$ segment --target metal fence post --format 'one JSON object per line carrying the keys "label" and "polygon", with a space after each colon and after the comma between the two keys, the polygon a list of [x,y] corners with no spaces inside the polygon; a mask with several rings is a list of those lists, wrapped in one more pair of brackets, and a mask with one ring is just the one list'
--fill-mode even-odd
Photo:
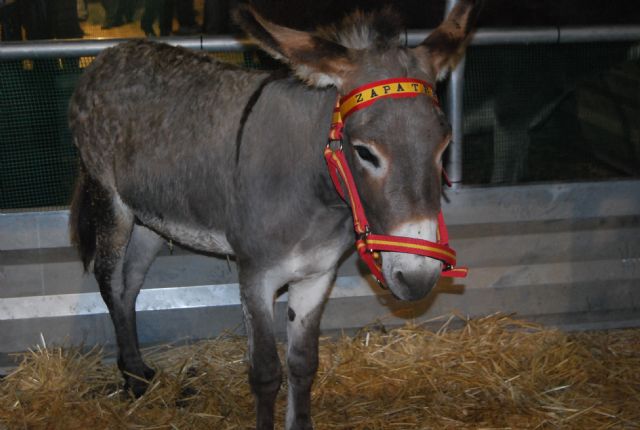
{"label": "metal fence post", "polygon": [[[454,185],[462,182],[463,142],[463,95],[464,71],[465,61],[463,56],[456,68],[452,72],[450,78],[446,96],[446,105],[447,113],[452,129],[452,139],[448,151],[445,168],[449,178]],[[445,10],[445,15],[449,13],[453,7],[457,4],[458,0],[447,0]]]}
{"label": "metal fence post", "polygon": [[451,74],[449,85],[447,89],[447,114],[451,124],[452,130],[452,140],[449,147],[446,168],[449,179],[454,184],[462,183],[463,177],[463,96],[464,74],[465,62],[463,58],[455,69]]}

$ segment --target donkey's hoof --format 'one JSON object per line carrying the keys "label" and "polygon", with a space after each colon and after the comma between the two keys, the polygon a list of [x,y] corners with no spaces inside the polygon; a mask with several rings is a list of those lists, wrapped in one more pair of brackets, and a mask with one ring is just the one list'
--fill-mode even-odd
{"label": "donkey's hoof", "polygon": [[144,395],[149,385],[149,383],[145,381],[132,378],[125,382],[124,388],[125,392],[131,393],[135,398],[139,398]]}
{"label": "donkey's hoof", "polygon": [[142,397],[146,391],[150,383],[153,379],[156,372],[152,369],[147,367],[143,372],[144,376],[142,377],[138,377],[127,375],[125,377],[125,383],[124,388],[125,392],[129,392],[136,398]]}
{"label": "donkey's hoof", "polygon": [[145,379],[150,382],[151,381],[152,381],[156,374],[156,371],[153,369],[147,366],[146,366],[143,372],[144,374],[144,379]]}

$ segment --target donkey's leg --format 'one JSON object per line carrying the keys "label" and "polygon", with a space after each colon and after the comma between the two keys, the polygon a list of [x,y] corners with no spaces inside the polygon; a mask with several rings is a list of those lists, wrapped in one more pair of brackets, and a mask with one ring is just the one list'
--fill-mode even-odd
{"label": "donkey's leg", "polygon": [[286,430],[312,429],[310,406],[311,387],[318,367],[318,343],[320,322],[325,302],[336,273],[332,270],[319,276],[294,283],[289,285],[288,322],[287,328],[288,338],[287,362],[288,366],[288,404],[286,420]]}
{"label": "donkey's leg", "polygon": [[275,291],[282,285],[267,276],[261,276],[262,273],[249,277],[243,274],[247,272],[240,265],[241,296],[249,347],[249,380],[256,402],[257,430],[272,430],[274,425],[274,410],[276,397],[281,384],[282,372],[277,350],[273,324],[273,307]]}
{"label": "donkey's leg", "polygon": [[[139,228],[133,228],[134,222],[133,214],[117,199],[108,197],[105,191],[104,198],[100,200],[102,206],[102,217],[96,225],[96,255],[94,265],[94,272],[100,288],[100,292],[108,308],[114,326],[119,353],[118,364],[127,384],[137,396],[143,395],[146,385],[141,379],[153,378],[153,371],[142,362],[138,349],[135,325],[135,301],[141,282],[136,285],[136,268],[139,263],[132,263],[134,251],[154,247],[145,244],[149,242]],[[129,256],[127,274],[125,277],[125,255]],[[131,282],[131,288],[127,288],[127,277]],[[127,252],[128,244],[131,244],[131,251]],[[131,231],[135,229],[135,237]]]}
{"label": "donkey's leg", "polygon": [[121,296],[121,306],[111,314],[119,313],[118,319],[120,323],[117,335],[119,348],[119,366],[125,377],[126,382],[126,388],[130,388],[136,397],[142,395],[146,389],[148,383],[127,374],[133,375],[146,380],[151,380],[156,372],[147,366],[142,359],[139,348],[137,331],[135,307],[137,297],[142,286],[147,272],[164,242],[161,236],[141,225],[134,225],[130,240],[127,247],[123,266],[124,284],[124,289]]}

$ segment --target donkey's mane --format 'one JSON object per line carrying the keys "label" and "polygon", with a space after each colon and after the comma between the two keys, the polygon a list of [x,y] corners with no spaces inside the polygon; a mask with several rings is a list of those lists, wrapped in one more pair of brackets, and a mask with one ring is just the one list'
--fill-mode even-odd
{"label": "donkey's mane", "polygon": [[397,46],[400,42],[400,35],[403,30],[402,20],[399,14],[394,10],[388,7],[375,12],[364,12],[360,10],[355,11],[345,17],[340,24],[318,29],[318,35],[325,38],[336,42],[347,48],[355,49],[383,48],[393,45]]}

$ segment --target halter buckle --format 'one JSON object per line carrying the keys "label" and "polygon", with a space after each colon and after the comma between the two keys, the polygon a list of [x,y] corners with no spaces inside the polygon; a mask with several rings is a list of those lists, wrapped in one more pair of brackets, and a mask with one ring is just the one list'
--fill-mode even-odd
{"label": "halter buckle", "polygon": [[326,147],[334,152],[343,150],[343,142],[342,138],[338,139],[329,139],[327,144]]}
{"label": "halter buckle", "polygon": [[[357,236],[358,240],[362,240],[366,245],[367,243],[367,239],[371,232],[369,225],[367,223],[364,228],[364,232],[358,233]],[[373,253],[373,250],[367,247],[367,252],[372,253]]]}

